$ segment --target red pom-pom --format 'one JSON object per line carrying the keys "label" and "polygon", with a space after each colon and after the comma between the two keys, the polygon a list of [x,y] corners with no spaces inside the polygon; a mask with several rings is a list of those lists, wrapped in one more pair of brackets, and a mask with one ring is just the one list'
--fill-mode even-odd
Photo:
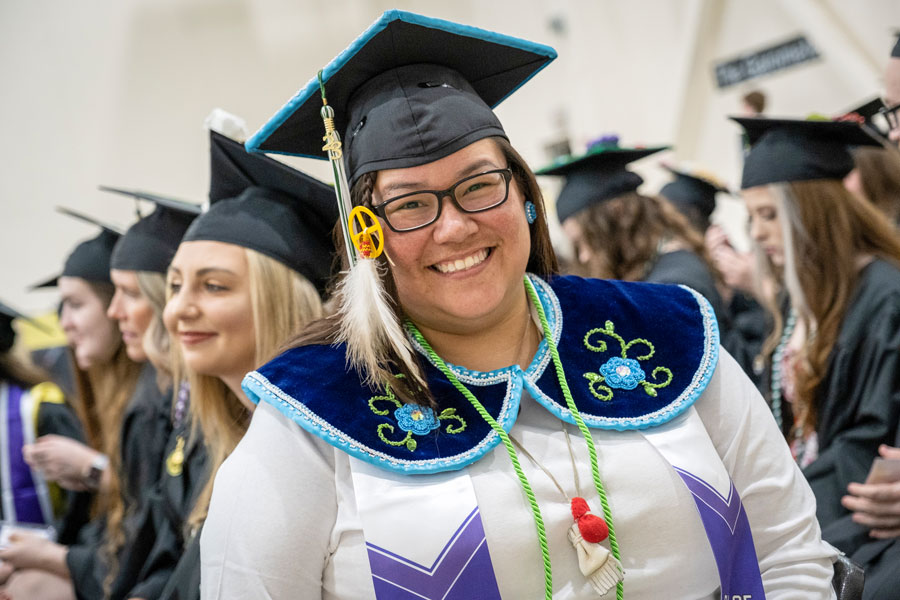
{"label": "red pom-pom", "polygon": [[578,497],[574,497],[571,502],[571,509],[574,520],[577,521],[585,514],[589,512],[590,510],[589,506],[584,498]]}
{"label": "red pom-pom", "polygon": [[609,532],[608,527],[603,519],[591,513],[588,513],[577,520],[578,529],[583,539],[589,542],[596,543],[601,542],[607,538]]}
{"label": "red pom-pom", "polygon": [[587,541],[593,543],[599,543],[607,538],[609,531],[606,522],[601,518],[591,513],[589,505],[584,498],[576,497],[571,500],[571,508],[573,517],[577,524],[582,538]]}

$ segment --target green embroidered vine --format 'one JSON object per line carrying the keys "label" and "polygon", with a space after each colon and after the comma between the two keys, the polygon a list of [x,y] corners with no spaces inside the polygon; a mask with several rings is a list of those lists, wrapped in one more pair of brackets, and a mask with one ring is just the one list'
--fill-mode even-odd
{"label": "green embroidered vine", "polygon": [[[641,386],[646,394],[652,397],[657,397],[657,389],[667,387],[674,378],[671,370],[662,366],[655,367],[649,376],[653,379],[648,380],[644,371],[640,365],[640,361],[647,361],[655,355],[655,346],[643,337],[627,341],[615,331],[613,321],[607,320],[602,328],[595,328],[588,331],[583,338],[584,345],[590,351],[602,353],[607,351],[607,341],[600,339],[596,345],[591,342],[591,336],[601,334],[618,341],[620,348],[620,356],[610,358],[599,368],[600,373],[588,372],[582,375],[588,380],[590,393],[602,401],[610,401],[614,396],[613,388],[631,390]],[[646,352],[632,358],[628,357],[629,350],[638,345],[645,346]]]}
{"label": "green embroidered vine", "polygon": [[[413,404],[403,404],[395,396],[389,383],[385,385],[385,394],[371,397],[368,401],[368,406],[373,413],[380,416],[387,416],[391,414],[391,409],[380,409],[375,405],[380,402],[387,402],[393,404],[395,408],[393,413],[401,430],[407,433],[401,440],[390,440],[387,435],[393,435],[396,429],[391,423],[383,423],[378,426],[376,432],[380,440],[387,445],[398,447],[404,446],[411,452],[415,452],[417,445],[414,435],[425,435],[441,426],[441,421],[450,421],[444,431],[449,434],[457,434],[463,432],[467,426],[465,420],[456,413],[456,408],[447,408],[435,417],[433,410],[428,407],[423,407]],[[457,422],[455,427],[451,421]]]}

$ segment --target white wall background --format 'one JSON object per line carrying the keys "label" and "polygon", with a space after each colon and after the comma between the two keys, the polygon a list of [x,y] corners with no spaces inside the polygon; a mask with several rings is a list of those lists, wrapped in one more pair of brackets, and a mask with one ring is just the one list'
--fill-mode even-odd
{"label": "white wall background", "polygon": [[[586,141],[604,133],[618,133],[625,144],[674,144],[675,150],[662,158],[697,162],[734,185],[739,178],[738,128],[724,118],[738,111],[740,95],[755,86],[768,93],[771,115],[801,116],[813,111],[834,114],[881,90],[880,76],[893,43],[892,30],[900,25],[900,3],[896,0],[515,0],[396,0],[77,0],[1,0],[0,23],[0,298],[29,311],[49,310],[57,301],[53,292],[25,292],[26,285],[58,271],[73,244],[94,234],[93,229],[53,212],[61,203],[125,226],[134,212],[130,201],[96,191],[98,183],[137,188],[201,202],[208,186],[208,148],[202,120],[216,105],[244,117],[254,131],[321,67],[387,8],[401,8],[540,41],[556,47],[561,57],[501,106],[497,111],[515,145],[536,168],[545,162],[544,146],[565,134],[579,152]],[[713,63],[783,41],[802,32],[818,50],[822,58],[724,91],[714,88]],[[739,201],[726,201],[716,216],[738,235],[744,227]],[[637,166],[653,192],[667,179],[650,158]],[[296,160],[291,163],[324,178],[328,171],[317,161]]]}

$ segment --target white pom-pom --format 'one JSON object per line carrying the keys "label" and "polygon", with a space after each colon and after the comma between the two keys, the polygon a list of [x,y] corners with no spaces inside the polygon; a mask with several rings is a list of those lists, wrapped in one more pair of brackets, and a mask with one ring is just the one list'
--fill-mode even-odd
{"label": "white pom-pom", "polygon": [[381,282],[376,261],[369,259],[360,259],[354,267],[344,274],[338,289],[340,305],[341,324],[337,341],[346,343],[348,362],[365,376],[365,384],[378,386],[388,382],[375,380],[386,371],[383,361],[385,348],[393,348],[411,373],[415,373],[420,385],[424,385],[418,373],[411,345],[390,305],[390,299]]}
{"label": "white pom-pom", "polygon": [[579,568],[588,580],[594,590],[601,596],[610,591],[616,584],[624,579],[624,570],[621,564],[611,553],[607,548],[598,543],[586,542],[581,535],[576,522],[570,528],[568,532],[568,538],[575,548],[578,556]]}
{"label": "white pom-pom", "polygon": [[245,121],[239,117],[228,112],[220,108],[214,108],[204,121],[204,126],[208,129],[216,132],[238,142],[243,142],[247,139],[248,135]]}

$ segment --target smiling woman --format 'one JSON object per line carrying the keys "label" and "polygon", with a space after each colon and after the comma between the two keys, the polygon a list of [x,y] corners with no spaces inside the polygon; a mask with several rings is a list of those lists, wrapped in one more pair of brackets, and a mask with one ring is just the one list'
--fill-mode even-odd
{"label": "smiling woman", "polygon": [[[831,549],[820,541],[811,493],[781,445],[767,408],[734,361],[719,348],[717,326],[708,302],[687,288],[557,277],[540,190],[491,109],[556,56],[547,46],[400,11],[388,11],[322,72],[322,82],[305,88],[247,143],[249,148],[316,156],[322,151],[319,113],[324,97],[335,114],[353,205],[373,208],[382,217],[384,253],[372,260],[361,245],[335,286],[339,311],[307,328],[285,352],[245,377],[242,390],[258,405],[242,442],[219,470],[201,543],[203,598],[555,598],[672,597],[791,597],[830,598]],[[379,299],[348,295],[344,286],[366,260],[388,299],[389,314],[366,312]],[[379,335],[387,318],[404,324],[403,340]],[[354,362],[360,345],[369,345],[378,364]],[[373,320],[353,320],[355,307]]]}

